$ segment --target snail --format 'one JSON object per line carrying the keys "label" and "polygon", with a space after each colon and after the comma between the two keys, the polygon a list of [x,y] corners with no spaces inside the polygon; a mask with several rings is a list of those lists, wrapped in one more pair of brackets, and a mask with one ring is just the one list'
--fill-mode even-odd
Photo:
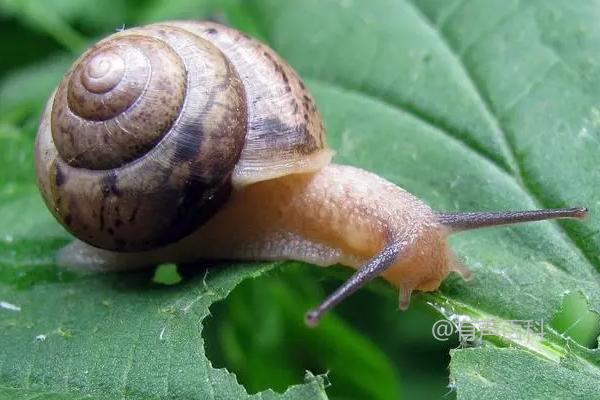
{"label": "snail", "polygon": [[327,145],[324,126],[313,99],[299,76],[280,56],[264,44],[232,28],[209,22],[172,21],[125,30],[109,35],[82,55],[73,65],[47,103],[36,138],[36,169],[39,188],[51,213],[77,239],[58,252],[59,265],[114,270],[154,265],[164,262],[189,262],[200,259],[297,260],[323,266],[340,264],[356,268],[356,272],[318,307],[306,314],[306,322],[313,327],[328,310],[369,281],[380,275],[400,290],[400,309],[408,307],[412,290],[434,291],[452,270],[469,279],[471,272],[458,261],[446,243],[449,234],[463,230],[519,222],[561,218],[583,218],[587,211],[584,207],[513,212],[477,212],[449,213],[435,212],[423,201],[385,179],[361,169],[332,163],[333,152]]}

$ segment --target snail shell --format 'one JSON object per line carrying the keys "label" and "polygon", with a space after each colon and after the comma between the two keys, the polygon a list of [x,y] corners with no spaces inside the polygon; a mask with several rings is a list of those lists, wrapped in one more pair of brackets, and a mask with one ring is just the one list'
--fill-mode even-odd
{"label": "snail shell", "polygon": [[176,241],[191,232],[217,212],[227,200],[233,188],[238,189],[253,183],[294,173],[316,171],[331,161],[332,153],[327,147],[322,121],[311,96],[292,68],[267,46],[233,29],[207,22],[168,22],[118,32],[101,41],[81,56],[67,73],[48,103],[40,125],[36,142],[36,167],[40,189],[49,208],[62,225],[80,239],[100,248],[123,251],[146,250]]}

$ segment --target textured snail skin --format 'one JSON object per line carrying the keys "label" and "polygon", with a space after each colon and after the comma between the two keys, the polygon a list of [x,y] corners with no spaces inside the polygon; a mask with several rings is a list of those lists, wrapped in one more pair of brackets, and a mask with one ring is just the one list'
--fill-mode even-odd
{"label": "textured snail skin", "polygon": [[213,23],[172,22],[131,29],[114,34],[98,43],[75,62],[50,100],[41,122],[36,143],[36,155],[38,182],[47,205],[58,220],[75,236],[97,247],[122,251],[151,249],[180,239],[212,216],[226,201],[233,187],[240,188],[251,183],[292,173],[317,170],[330,161],[332,153],[325,143],[323,126],[314,102],[295,72],[268,47],[234,30]]}
{"label": "textured snail skin", "polygon": [[94,270],[129,269],[165,262],[187,262],[202,259],[274,260],[289,259],[303,261],[322,266],[327,266],[339,263],[357,268],[384,248],[392,237],[401,237],[409,250],[381,275],[401,291],[402,304],[407,305],[412,289],[435,290],[451,270],[466,276],[470,274],[453,256],[445,241],[449,231],[437,222],[433,211],[424,202],[397,186],[373,174],[354,167],[331,164],[312,174],[298,174],[256,183],[233,195],[229,201],[209,222],[181,241],[161,249],[140,253],[122,253],[100,250],[78,241],[62,250],[59,262],[64,266]]}

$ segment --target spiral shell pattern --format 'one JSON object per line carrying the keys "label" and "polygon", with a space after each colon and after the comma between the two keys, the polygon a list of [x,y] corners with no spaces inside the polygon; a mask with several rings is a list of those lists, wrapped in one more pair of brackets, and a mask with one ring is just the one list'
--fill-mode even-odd
{"label": "spiral shell pattern", "polygon": [[41,122],[36,143],[38,183],[48,207],[62,224],[79,238],[95,246],[120,251],[136,251],[157,247],[180,239],[217,211],[229,196],[231,174],[244,146],[248,120],[244,87],[235,69],[219,49],[208,41],[184,29],[163,24],[158,24],[117,33],[100,42],[80,57],[66,75],[49,102]]}
{"label": "spiral shell pattern", "polygon": [[166,134],[180,113],[186,96],[186,68],[178,54],[160,39],[138,35],[130,35],[107,41],[86,54],[76,65],[67,82],[58,88],[52,111],[52,135],[61,157],[71,166],[93,169],[116,168],[145,154]]}

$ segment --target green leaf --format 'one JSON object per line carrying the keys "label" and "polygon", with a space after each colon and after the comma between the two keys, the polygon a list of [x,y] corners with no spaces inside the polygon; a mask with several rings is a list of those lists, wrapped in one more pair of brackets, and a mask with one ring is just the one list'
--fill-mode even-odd
{"label": "green leaf", "polygon": [[[477,398],[494,399],[519,398],[536,399],[563,398],[583,399],[596,398],[598,392],[597,373],[593,371],[587,371],[583,368],[573,368],[568,365],[568,359],[560,364],[542,359],[526,352],[513,349],[496,349],[483,347],[461,350],[452,352],[451,372],[455,380],[453,384],[458,388],[459,398],[473,399]],[[598,366],[589,366],[595,369]]]}
{"label": "green leaf", "polygon": [[[459,398],[590,398],[600,390],[600,355],[598,349],[584,347],[548,322],[555,320],[573,321],[562,301],[566,293],[579,293],[592,313],[600,313],[600,86],[600,1],[583,0],[576,3],[553,0],[491,0],[466,2],[461,0],[287,1],[247,1],[205,2],[195,12],[204,17],[221,18],[266,40],[305,77],[324,115],[331,146],[337,150],[336,162],[356,165],[378,173],[442,210],[515,209],[585,205],[591,209],[587,222],[548,222],[463,233],[452,238],[451,247],[476,274],[470,283],[451,277],[437,293],[422,296],[443,316],[452,321],[467,321],[482,329],[483,322],[493,322],[497,330],[485,336],[479,348],[453,350],[450,367],[451,383]],[[53,221],[36,192],[31,157],[35,118],[51,89],[37,91],[34,84],[20,96],[7,76],[0,90],[0,302],[0,362],[0,398],[165,398],[244,397],[246,391],[228,371],[213,368],[205,354],[203,328],[209,305],[226,297],[237,283],[275,268],[280,264],[236,264],[211,268],[205,280],[200,272],[174,286],[153,285],[151,273],[79,276],[56,270],[52,262],[55,251],[68,241],[68,235]],[[364,343],[349,326],[333,316],[325,321],[321,338],[335,351],[347,349],[348,343]],[[323,377],[309,375],[307,383],[289,388],[284,395],[289,398],[325,397]],[[140,22],[180,16],[177,9],[155,2],[145,6]],[[44,28],[71,49],[78,47],[80,41],[54,23]],[[544,322],[544,337],[524,335],[523,321]],[[369,359],[379,359],[369,371],[389,371],[386,360],[371,347]],[[254,333],[242,323],[230,328],[234,339],[239,332]],[[578,338],[597,334],[596,318]],[[58,82],[63,71],[57,71],[42,79],[44,83]],[[349,339],[344,343],[328,338],[330,330]],[[323,365],[331,367],[333,357],[323,353]],[[275,398],[280,395],[268,390],[261,397]]]}
{"label": "green leaf", "polygon": [[[148,274],[126,274],[97,277],[80,278],[69,284],[37,284],[22,291],[2,289],[0,296],[6,304],[14,305],[14,309],[4,307],[5,314],[0,322],[2,342],[2,379],[0,394],[14,398],[29,398],[33,396],[57,395],[61,398],[77,398],[83,394],[93,399],[201,398],[211,394],[226,398],[246,398],[246,392],[226,370],[212,368],[204,353],[201,322],[207,315],[209,306],[226,295],[241,280],[262,274],[274,266],[245,264],[220,270],[209,279],[203,280],[202,274],[170,290],[152,285]],[[286,398],[312,398],[324,395],[322,378],[308,375],[306,384],[290,388],[282,397]],[[262,392],[262,397],[275,397],[275,392]]]}

